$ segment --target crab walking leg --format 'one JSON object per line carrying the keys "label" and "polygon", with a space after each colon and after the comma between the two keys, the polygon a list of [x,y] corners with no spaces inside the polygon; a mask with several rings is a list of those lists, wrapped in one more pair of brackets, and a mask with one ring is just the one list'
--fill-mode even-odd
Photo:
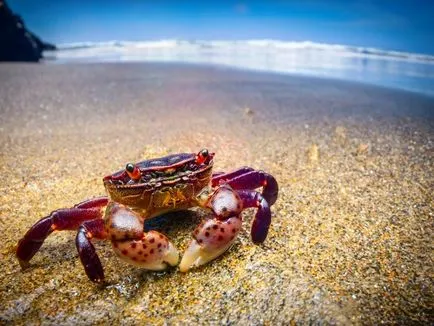
{"label": "crab walking leg", "polygon": [[86,200],[75,205],[74,204],[74,208],[80,208],[84,209],[89,208],[101,208],[107,205],[109,200],[110,199],[106,196],[100,196],[102,197],[98,197]]}
{"label": "crab walking leg", "polygon": [[257,244],[264,242],[267,236],[269,228],[271,221],[271,213],[269,205],[267,201],[262,194],[256,191],[252,190],[237,190],[238,194],[242,200],[244,208],[249,208],[253,207],[258,209],[252,223],[251,232],[252,241]]}
{"label": "crab walking leg", "polygon": [[252,171],[254,171],[254,169],[250,167],[244,166],[245,167],[238,168],[238,169],[228,173],[222,172],[213,173],[212,178],[212,186],[215,187],[219,185],[221,183]]}
{"label": "crab walking leg", "polygon": [[217,177],[225,174],[225,172],[221,171],[217,171],[219,172],[213,172],[212,174],[212,178],[216,178]]}
{"label": "crab walking leg", "polygon": [[113,248],[116,254],[123,260],[130,264],[150,270],[165,270],[169,265],[174,266],[178,264],[179,258],[179,254],[177,250],[167,237],[156,231],[143,232],[143,219],[137,214],[125,206],[115,203],[110,203],[107,208],[105,223],[107,231],[112,241]]}
{"label": "crab walking leg", "polygon": [[[266,200],[270,206],[274,204],[277,198],[278,194],[278,186],[277,182],[274,177],[267,173],[263,171],[258,171],[252,170],[242,174],[238,174],[230,178],[224,178],[224,182],[230,185],[234,189],[253,189],[263,187],[262,195]],[[215,182],[222,180],[222,176],[220,176],[212,179],[213,187]],[[250,169],[248,168],[244,168],[245,170]]]}
{"label": "crab walking leg", "polygon": [[106,205],[108,200],[107,197],[101,197],[82,202],[69,209],[61,209],[54,211],[48,216],[41,219],[32,226],[18,243],[16,254],[20,264],[23,269],[29,266],[29,262],[31,259],[38,251],[47,237],[54,231],[71,230],[75,230],[81,225],[83,221],[90,220],[103,217],[102,216],[101,208]]}
{"label": "crab walking leg", "polygon": [[106,231],[105,232],[104,221],[101,219],[94,219],[96,220],[87,221],[82,224],[79,228],[76,238],[76,246],[82,263],[84,267],[86,273],[88,277],[91,281],[98,283],[104,281],[104,274],[103,270],[102,265],[93,245],[90,240],[93,238],[101,239],[105,239],[108,235]]}
{"label": "crab walking leg", "polygon": [[232,189],[229,185],[224,184],[215,190],[206,203],[205,206],[212,209],[214,217],[203,222],[197,227],[193,233],[193,238],[189,246],[184,254],[180,264],[180,271],[185,272],[194,267],[202,265],[216,258],[228,250],[233,243],[242,225],[242,221],[239,214],[242,210],[242,201],[237,192]]}

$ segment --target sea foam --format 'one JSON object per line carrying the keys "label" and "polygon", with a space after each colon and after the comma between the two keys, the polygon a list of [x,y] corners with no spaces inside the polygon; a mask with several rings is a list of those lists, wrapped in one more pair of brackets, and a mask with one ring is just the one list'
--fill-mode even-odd
{"label": "sea foam", "polygon": [[127,61],[138,62],[144,61],[165,62],[179,62],[224,65],[232,67],[272,72],[300,74],[321,77],[339,78],[376,84],[384,86],[406,89],[429,94],[434,94],[434,56],[430,55],[395,51],[390,51],[367,47],[360,47],[336,44],[315,43],[310,41],[294,42],[267,39],[230,41],[224,40],[192,40],[194,41],[169,39],[152,41],[120,41],[67,43],[58,45],[58,51],[50,53],[47,57],[61,63],[70,62],[123,62]]}

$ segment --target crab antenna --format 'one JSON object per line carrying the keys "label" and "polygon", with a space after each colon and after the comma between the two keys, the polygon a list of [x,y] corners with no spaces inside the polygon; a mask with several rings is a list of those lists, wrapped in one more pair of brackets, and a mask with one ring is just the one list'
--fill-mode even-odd
{"label": "crab antenna", "polygon": [[202,164],[206,161],[209,156],[209,153],[207,149],[202,149],[196,156],[196,164]]}
{"label": "crab antenna", "polygon": [[141,178],[141,174],[139,169],[136,165],[132,163],[128,163],[125,169],[129,177],[133,180],[138,180]]}

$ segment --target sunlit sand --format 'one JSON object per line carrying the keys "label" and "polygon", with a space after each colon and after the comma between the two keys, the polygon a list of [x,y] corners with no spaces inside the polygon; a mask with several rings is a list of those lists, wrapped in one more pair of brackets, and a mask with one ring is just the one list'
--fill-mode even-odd
{"label": "sunlit sand", "polygon": [[[432,235],[434,168],[434,98],[348,82],[247,72],[228,69],[171,64],[17,65],[1,64],[0,69],[0,115],[1,173],[0,226],[2,237],[0,252],[0,323],[38,323],[41,319],[50,324],[124,323],[129,324],[203,324],[216,323],[251,324],[281,324],[318,322],[342,324],[429,323],[432,318]],[[244,212],[244,228],[234,246],[220,258],[198,269],[184,274],[174,268],[164,272],[148,272],[120,261],[113,252],[109,242],[96,243],[96,248],[105,270],[108,287],[97,287],[87,279],[75,249],[73,232],[56,233],[49,237],[26,271],[22,271],[14,254],[17,241],[35,221],[57,208],[68,207],[87,198],[105,194],[101,177],[123,167],[125,163],[177,152],[194,152],[205,147],[215,152],[215,170],[227,171],[245,165],[265,170],[274,175],[280,186],[279,198],[274,206],[271,229],[264,246],[251,243],[249,231],[254,210]],[[154,226],[169,236],[181,251],[185,250],[194,228],[201,220],[200,210],[187,213],[177,213],[154,222]]]}

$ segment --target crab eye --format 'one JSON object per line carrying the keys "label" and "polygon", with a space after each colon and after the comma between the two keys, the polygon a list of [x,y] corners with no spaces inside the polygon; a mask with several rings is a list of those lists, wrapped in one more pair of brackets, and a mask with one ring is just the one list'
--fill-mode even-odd
{"label": "crab eye", "polygon": [[204,149],[200,151],[201,156],[205,158],[208,157],[209,153],[207,149]]}
{"label": "crab eye", "polygon": [[202,149],[196,156],[196,164],[204,164],[207,159],[209,155],[209,153],[207,149]]}
{"label": "crab eye", "polygon": [[141,174],[139,169],[136,165],[132,163],[128,163],[125,168],[126,171],[129,177],[134,180],[138,180],[141,178]]}
{"label": "crab eye", "polygon": [[134,164],[130,163],[129,162],[126,166],[126,171],[132,173],[134,170]]}

